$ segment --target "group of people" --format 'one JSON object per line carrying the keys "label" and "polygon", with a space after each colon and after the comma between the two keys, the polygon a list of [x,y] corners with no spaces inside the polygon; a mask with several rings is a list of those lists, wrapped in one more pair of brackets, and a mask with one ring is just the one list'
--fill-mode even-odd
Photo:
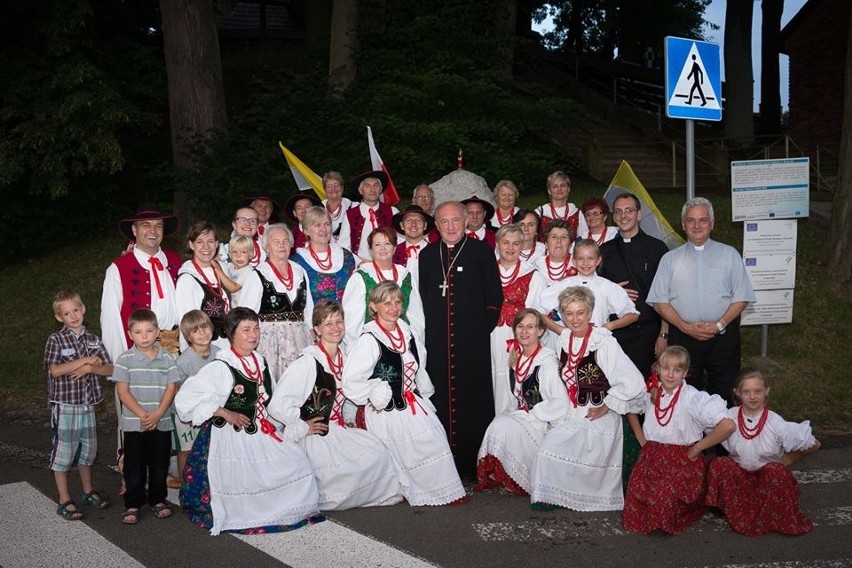
{"label": "group of people", "polygon": [[[547,178],[549,202],[534,210],[517,209],[518,190],[510,180],[500,180],[493,191],[497,207],[479,197],[437,204],[430,186],[415,187],[412,205],[401,211],[380,201],[388,177],[378,170],[360,175],[350,184],[360,203],[343,197],[343,176],[333,171],[323,177],[327,201],[302,192],[285,201],[283,214],[290,224],[276,222],[277,205],[269,194],[249,195],[233,216],[231,239],[225,244],[211,222],[196,222],[187,233],[188,260],[161,248],[163,237],[177,230],[177,219],[146,203],[119,227],[132,243],[107,269],[101,305],[102,342],[83,327],[84,305],[74,292],[60,292],[52,307],[63,328],[49,339],[44,356],[50,379],[55,443],[51,461],[59,493],[58,513],[71,521],[84,515],[69,494],[67,472],[75,462],[82,478],[82,503],[104,509],[110,502],[92,489],[90,466],[95,455],[94,407],[103,396],[98,376],[115,382],[124,457],[124,524],[136,524],[146,503],[158,519],[173,514],[165,493],[170,454],[175,450],[181,477],[181,505],[193,521],[213,532],[274,532],[321,520],[324,511],[407,502],[413,506],[462,503],[467,500],[463,479],[482,490],[499,485],[527,497],[539,509],[623,510],[626,530],[681,532],[699,517],[705,504],[721,508],[737,531],[803,533],[811,528],[798,507],[796,482],[785,465],[819,448],[807,424],[792,424],[769,412],[763,375],[740,373],[739,314],[755,298],[737,251],[709,238],[714,224],[712,204],[701,197],[685,203],[681,220],[689,242],[673,251],[641,230],[641,201],[627,192],[612,203],[615,228],[606,225],[610,205],[596,197],[577,207],[568,201],[571,180],[560,171]],[[719,444],[727,446],[731,458],[715,458],[706,481],[703,451]],[[735,392],[744,404],[730,409]],[[754,501],[760,490],[774,496]]]}

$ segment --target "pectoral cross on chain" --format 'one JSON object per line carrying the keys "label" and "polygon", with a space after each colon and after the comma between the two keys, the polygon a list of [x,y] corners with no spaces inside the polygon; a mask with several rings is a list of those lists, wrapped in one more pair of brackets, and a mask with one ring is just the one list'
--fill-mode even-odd
{"label": "pectoral cross on chain", "polygon": [[447,290],[449,286],[447,283],[446,278],[440,286],[439,284],[439,287],[442,291],[442,297],[446,297],[447,291]]}

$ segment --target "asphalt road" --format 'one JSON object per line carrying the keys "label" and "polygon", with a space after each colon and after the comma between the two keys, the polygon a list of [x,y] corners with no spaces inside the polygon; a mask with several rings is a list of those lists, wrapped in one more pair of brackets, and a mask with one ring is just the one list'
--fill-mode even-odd
{"label": "asphalt road", "polygon": [[795,468],[801,483],[803,508],[816,524],[813,533],[796,538],[772,534],[752,539],[732,532],[721,517],[708,514],[693,528],[680,536],[624,534],[618,513],[581,513],[564,510],[544,512],[530,510],[528,500],[498,490],[472,494],[468,505],[412,508],[405,504],[390,507],[353,510],[328,514],[329,521],[286,534],[239,537],[231,535],[212,536],[194,527],[180,514],[161,521],[145,514],[134,528],[120,524],[119,476],[107,468],[114,451],[114,434],[108,420],[101,418],[99,462],[95,465],[95,483],[113,495],[113,507],[103,511],[86,510],[84,522],[66,522],[55,514],[55,492],[51,474],[46,467],[50,446],[47,410],[0,409],[0,567],[77,566],[155,567],[164,566],[291,566],[298,568],[319,566],[480,567],[570,566],[574,568],[615,566],[780,568],[807,567],[825,568],[852,567],[852,439],[824,439],[824,449]]}

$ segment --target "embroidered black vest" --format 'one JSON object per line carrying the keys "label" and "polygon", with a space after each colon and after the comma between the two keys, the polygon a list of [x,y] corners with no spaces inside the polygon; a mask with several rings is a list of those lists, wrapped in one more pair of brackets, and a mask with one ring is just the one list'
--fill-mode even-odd
{"label": "embroidered black vest", "polygon": [[[258,396],[258,384],[253,380],[248,378],[238,370],[226,362],[222,361],[229,369],[234,379],[234,386],[224,406],[225,409],[242,414],[249,418],[250,422],[249,426],[244,429],[247,434],[253,434],[258,431],[257,416],[256,416]],[[271,399],[273,383],[270,375],[268,365],[263,372],[263,383],[267,403]],[[228,424],[223,417],[214,417],[212,421],[214,426],[221,428]],[[238,427],[234,426],[235,431],[240,431]]]}
{"label": "embroidered black vest", "polygon": [[[228,307],[223,296],[215,294],[211,288],[193,275],[185,273],[180,276],[188,276],[194,279],[198,283],[202,290],[204,295],[201,303],[200,310],[206,314],[213,325],[213,334],[212,339],[226,338],[225,323],[225,318]],[[223,295],[225,291],[220,289]]]}
{"label": "embroidered black vest", "polygon": [[[527,378],[520,385],[520,393],[526,403],[528,409],[532,409],[537,403],[541,402],[542,398],[540,392],[540,388],[538,376],[540,365],[535,367]],[[517,404],[517,408],[522,408],[520,402],[515,394],[516,384],[515,369],[510,367],[509,374],[509,387],[514,399]]]}
{"label": "embroidered black vest", "polygon": [[327,424],[333,409],[337,386],[335,378],[331,373],[327,373],[320,362],[315,359],[316,367],[316,378],[314,387],[306,400],[300,410],[300,418],[305,421],[313,417],[321,416],[324,418],[323,422]]}
{"label": "embroidered black vest", "polygon": [[[375,379],[386,381],[390,386],[392,393],[391,399],[384,410],[389,411],[406,409],[408,405],[403,395],[404,368],[401,354],[391,350],[377,338],[373,336],[380,349],[380,356],[375,366],[370,380]],[[409,348],[419,366],[419,356],[417,352],[413,336],[409,342]],[[414,388],[412,389],[415,394],[421,395],[412,379]]]}
{"label": "embroidered black vest", "polygon": [[300,322],[304,321],[304,310],[306,305],[307,293],[306,281],[303,279],[299,286],[295,300],[291,302],[286,292],[278,292],[271,281],[267,280],[259,270],[257,272],[263,288],[259,313],[260,321],[264,322],[279,321]]}
{"label": "embroidered black vest", "polygon": [[[610,387],[607,377],[596,363],[596,351],[591,351],[588,355],[581,360],[577,367],[576,374],[578,389],[577,401],[579,406],[585,406],[591,404],[597,406],[603,403],[603,401]],[[567,353],[563,350],[560,357],[560,373],[567,361]]]}

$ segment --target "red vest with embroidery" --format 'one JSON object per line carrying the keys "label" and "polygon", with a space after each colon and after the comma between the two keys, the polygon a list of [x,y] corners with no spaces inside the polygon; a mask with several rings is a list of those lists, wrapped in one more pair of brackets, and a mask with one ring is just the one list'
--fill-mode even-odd
{"label": "red vest with embroidery", "polygon": [[[361,239],[366,219],[361,214],[360,206],[356,206],[346,211],[349,222],[350,230],[350,244],[353,254],[357,254],[360,247]],[[387,226],[391,226],[393,211],[390,205],[380,202],[375,212],[376,221],[377,223],[376,228]]]}
{"label": "red vest with embroidery", "polygon": [[532,277],[535,271],[531,271],[526,274],[517,278],[507,286],[503,286],[504,303],[503,303],[497,325],[505,325],[511,327],[518,312],[526,307],[525,302],[527,298]]}
{"label": "red vest with embroidery", "polygon": [[[141,265],[134,254],[130,252],[116,259],[114,263],[118,269],[122,287],[122,302],[120,313],[128,346],[132,346],[133,342],[129,335],[126,324],[131,313],[135,310],[141,308],[151,308],[150,294],[151,288],[151,276],[149,270]],[[181,257],[175,251],[163,250],[167,260],[167,270],[171,276],[173,283],[177,280],[178,272],[182,263]]]}

